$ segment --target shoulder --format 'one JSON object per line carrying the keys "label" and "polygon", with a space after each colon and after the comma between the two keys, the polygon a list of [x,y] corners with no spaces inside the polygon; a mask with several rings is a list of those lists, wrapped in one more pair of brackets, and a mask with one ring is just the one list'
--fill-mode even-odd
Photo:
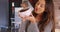
{"label": "shoulder", "polygon": [[53,24],[51,20],[48,24],[49,25],[46,25],[45,29],[44,27],[44,32],[51,32],[52,28],[53,28]]}

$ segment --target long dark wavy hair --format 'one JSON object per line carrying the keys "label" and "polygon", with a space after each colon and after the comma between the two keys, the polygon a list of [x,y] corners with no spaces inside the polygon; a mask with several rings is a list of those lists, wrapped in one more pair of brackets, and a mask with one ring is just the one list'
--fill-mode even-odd
{"label": "long dark wavy hair", "polygon": [[[46,4],[45,4],[45,11],[42,13],[42,16],[40,17],[42,20],[41,20],[38,22],[38,27],[40,32],[44,32],[44,29],[46,25],[48,24],[51,20],[53,24],[51,32],[55,32],[54,29],[56,27],[54,25],[55,25],[55,22],[54,22],[54,4],[53,4],[53,0],[45,0],[45,2]],[[36,17],[38,15],[33,11],[33,15]],[[35,1],[35,3],[34,4],[36,4],[36,3],[39,0]],[[42,17],[42,18],[41,18]]]}

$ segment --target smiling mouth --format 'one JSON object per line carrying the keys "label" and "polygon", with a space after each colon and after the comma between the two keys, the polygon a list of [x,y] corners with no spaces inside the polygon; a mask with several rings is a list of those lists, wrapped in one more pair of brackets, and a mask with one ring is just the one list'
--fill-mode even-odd
{"label": "smiling mouth", "polygon": [[39,9],[35,8],[35,12],[36,11]]}

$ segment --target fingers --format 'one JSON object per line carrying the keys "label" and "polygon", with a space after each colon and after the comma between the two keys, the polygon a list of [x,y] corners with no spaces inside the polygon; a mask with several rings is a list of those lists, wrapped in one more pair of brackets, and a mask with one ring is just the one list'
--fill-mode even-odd
{"label": "fingers", "polygon": [[26,21],[26,19],[21,19],[24,21]]}

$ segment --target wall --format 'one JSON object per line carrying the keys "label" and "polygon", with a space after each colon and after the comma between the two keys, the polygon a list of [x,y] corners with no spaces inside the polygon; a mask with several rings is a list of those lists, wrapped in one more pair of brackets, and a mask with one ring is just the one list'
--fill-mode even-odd
{"label": "wall", "polygon": [[9,11],[8,4],[8,0],[0,0],[0,26],[4,26],[8,25],[8,15]]}
{"label": "wall", "polygon": [[56,29],[55,30],[56,32],[60,32],[60,0],[54,0],[54,4],[55,8],[54,6],[55,10],[55,23]]}

